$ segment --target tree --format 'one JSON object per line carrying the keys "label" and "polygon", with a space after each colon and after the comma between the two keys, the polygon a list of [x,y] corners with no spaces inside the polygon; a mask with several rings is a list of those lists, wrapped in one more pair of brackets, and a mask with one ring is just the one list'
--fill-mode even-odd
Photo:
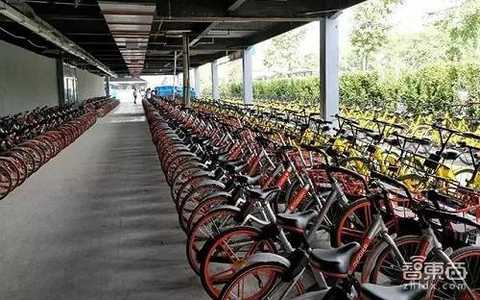
{"label": "tree", "polygon": [[297,70],[302,61],[302,57],[299,52],[302,42],[306,36],[306,28],[299,28],[273,38],[271,41],[271,45],[266,51],[264,61],[264,65],[269,68],[274,72],[279,73],[288,73]]}
{"label": "tree", "polygon": [[447,53],[451,61],[459,61],[470,58],[472,61],[476,61],[479,55],[480,23],[480,1],[476,0],[461,0],[459,5],[455,6],[442,15],[442,19],[437,24],[438,28],[445,31],[450,37],[448,44]]}
{"label": "tree", "polygon": [[355,55],[357,58],[357,65],[361,67],[362,70],[368,70],[371,56],[381,48],[387,39],[387,34],[391,27],[389,18],[395,6],[402,2],[402,0],[370,0],[358,6],[354,14],[354,29],[351,36],[351,41]]}
{"label": "tree", "polygon": [[424,31],[416,32],[401,33],[393,34],[389,34],[387,43],[376,54],[374,60],[370,60],[372,69],[378,71],[383,76],[387,74],[399,76],[406,71],[416,68],[422,68],[423,66],[448,61],[446,53],[447,45],[449,40],[448,35],[440,31],[433,26],[427,26]]}

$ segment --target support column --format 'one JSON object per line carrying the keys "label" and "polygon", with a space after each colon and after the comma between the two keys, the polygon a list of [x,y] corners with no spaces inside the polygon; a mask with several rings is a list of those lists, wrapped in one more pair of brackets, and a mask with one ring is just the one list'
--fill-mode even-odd
{"label": "support column", "polygon": [[187,108],[191,106],[191,102],[190,79],[190,55],[189,38],[187,34],[184,34],[183,37],[183,100],[184,104]]}
{"label": "support column", "polygon": [[211,70],[212,90],[212,96],[213,100],[219,100],[220,98],[219,90],[218,71],[218,64],[216,60],[211,63]]}
{"label": "support column", "polygon": [[65,105],[65,96],[64,75],[64,68],[63,66],[64,62],[63,57],[60,57],[56,59],[56,71],[57,75],[58,101],[59,105],[61,106]]}
{"label": "support column", "polygon": [[332,17],[324,17],[320,19],[320,87],[321,85],[320,98],[321,111],[325,120],[332,121],[336,119],[332,115],[339,113],[339,102],[340,98],[339,93],[339,41],[338,20],[336,15]]}
{"label": "support column", "polygon": [[105,95],[109,97],[110,95],[110,78],[111,77],[107,76],[105,78]]}
{"label": "support column", "polygon": [[252,62],[252,55],[253,49],[254,48],[250,47],[242,51],[244,52],[243,53],[242,61],[243,69],[243,98],[244,104],[252,104],[253,102],[253,85]]}
{"label": "support column", "polygon": [[173,79],[172,77],[173,84],[172,82],[173,87],[172,96],[172,100],[175,100],[176,93],[177,75],[177,51],[174,51],[173,71]]}
{"label": "support column", "polygon": [[201,98],[201,94],[200,77],[200,68],[198,67],[197,66],[194,70],[194,78],[195,82],[194,86],[196,95],[196,98],[199,99]]}

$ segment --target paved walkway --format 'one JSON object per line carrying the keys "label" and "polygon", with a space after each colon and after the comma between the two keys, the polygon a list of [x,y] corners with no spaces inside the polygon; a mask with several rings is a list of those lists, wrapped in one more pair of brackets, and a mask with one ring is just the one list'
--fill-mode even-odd
{"label": "paved walkway", "polygon": [[185,256],[185,236],[178,226],[176,212],[169,195],[169,188],[165,182],[140,105],[122,103],[114,112],[98,123],[75,142],[48,163],[0,203],[0,299],[50,300],[103,299],[207,299],[199,281],[189,268]]}

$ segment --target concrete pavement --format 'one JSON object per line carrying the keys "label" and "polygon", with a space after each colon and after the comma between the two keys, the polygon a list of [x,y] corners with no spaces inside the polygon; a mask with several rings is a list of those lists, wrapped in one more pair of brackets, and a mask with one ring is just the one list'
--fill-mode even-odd
{"label": "concrete pavement", "polygon": [[70,300],[85,299],[207,299],[199,281],[190,269],[185,257],[185,234],[179,229],[176,213],[152,143],[141,105],[122,103],[119,107],[33,175],[22,185],[0,202],[0,299]]}

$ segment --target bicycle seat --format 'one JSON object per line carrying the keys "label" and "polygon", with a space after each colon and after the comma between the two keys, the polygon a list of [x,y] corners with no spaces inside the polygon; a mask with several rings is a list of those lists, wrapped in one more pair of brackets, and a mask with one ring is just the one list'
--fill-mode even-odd
{"label": "bicycle seat", "polygon": [[241,160],[237,160],[237,161],[226,162],[222,164],[222,167],[228,172],[232,174],[238,173],[247,167],[250,164],[247,162],[245,162]]}
{"label": "bicycle seat", "polygon": [[226,152],[217,153],[212,155],[213,160],[215,160],[222,164],[222,163],[225,164],[231,162],[229,159],[230,153],[229,151],[224,151]]}
{"label": "bicycle seat", "polygon": [[431,140],[427,138],[410,138],[411,141],[420,145],[422,145],[426,146],[431,144]]}
{"label": "bicycle seat", "polygon": [[[210,145],[207,145],[207,150],[213,153],[217,153],[221,152],[224,153],[226,149],[226,147],[222,145],[223,146],[216,146],[212,144],[208,144]],[[228,151],[227,152],[228,154]]]}
{"label": "bicycle seat", "polygon": [[370,284],[363,284],[361,287],[361,295],[367,299],[372,300],[387,300],[391,299],[400,300],[418,300],[422,299],[426,296],[427,290],[419,285],[415,285],[387,286],[389,287]]}
{"label": "bicycle seat", "polygon": [[400,143],[399,139],[396,137],[389,137],[385,139],[385,142],[393,146],[401,147]]}
{"label": "bicycle seat", "polygon": [[461,153],[459,151],[452,149],[447,149],[442,153],[442,157],[446,160],[453,160],[457,159],[460,155]]}
{"label": "bicycle seat", "polygon": [[435,203],[449,203],[451,202],[451,198],[448,196],[439,192],[436,190],[430,190],[426,192],[425,195],[427,198],[428,199]]}
{"label": "bicycle seat", "polygon": [[[237,177],[237,181],[241,184],[248,185],[256,185],[259,181],[261,179],[262,175],[260,174],[261,175],[251,176],[244,175],[240,175]],[[256,190],[253,192],[257,192]]]}
{"label": "bicycle seat", "polygon": [[291,229],[295,231],[299,231],[303,232],[313,218],[319,214],[313,210],[304,211],[295,213],[281,213],[277,215],[277,221],[279,225],[287,229]]}
{"label": "bicycle seat", "polygon": [[312,252],[312,256],[315,261],[319,266],[321,270],[326,271],[330,273],[345,274],[347,273],[353,256],[357,253],[360,248],[360,244],[356,242],[352,242],[342,246],[338,248],[328,249],[314,249]]}
{"label": "bicycle seat", "polygon": [[371,137],[374,141],[380,141],[382,137],[383,136],[379,133],[373,132],[367,132],[369,131],[365,132],[367,136]]}
{"label": "bicycle seat", "polygon": [[351,134],[347,135],[345,137],[346,140],[352,143],[354,142],[356,138],[355,135]]}
{"label": "bicycle seat", "polygon": [[258,199],[263,200],[273,199],[275,197],[271,197],[273,196],[280,191],[280,189],[276,187],[265,189],[252,187],[247,189],[247,191],[250,197]]}

